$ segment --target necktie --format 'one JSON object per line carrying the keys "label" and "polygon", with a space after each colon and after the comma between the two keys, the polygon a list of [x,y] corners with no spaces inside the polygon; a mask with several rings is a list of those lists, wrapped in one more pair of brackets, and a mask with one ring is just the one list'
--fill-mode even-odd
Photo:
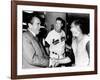
{"label": "necktie", "polygon": [[44,49],[43,46],[39,40],[38,37],[35,37],[36,41],[37,41],[42,52],[40,53],[42,53],[44,58],[48,58]]}

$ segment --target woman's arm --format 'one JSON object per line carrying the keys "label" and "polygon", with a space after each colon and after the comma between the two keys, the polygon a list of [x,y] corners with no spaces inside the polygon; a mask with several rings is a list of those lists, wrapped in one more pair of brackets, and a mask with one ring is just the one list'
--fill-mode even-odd
{"label": "woman's arm", "polygon": [[86,45],[86,49],[89,57],[90,59],[90,42],[88,41]]}
{"label": "woman's arm", "polygon": [[61,59],[57,60],[59,61],[57,62],[62,64],[71,62],[71,59],[68,57],[64,57],[66,58]]}
{"label": "woman's arm", "polygon": [[60,64],[66,64],[71,62],[71,59],[68,57],[66,57],[61,59],[57,59],[53,60],[55,61],[55,66],[58,66]]}

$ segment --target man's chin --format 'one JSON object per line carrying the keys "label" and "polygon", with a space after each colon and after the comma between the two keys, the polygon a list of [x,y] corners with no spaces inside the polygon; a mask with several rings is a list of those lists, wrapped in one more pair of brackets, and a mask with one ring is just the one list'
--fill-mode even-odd
{"label": "man's chin", "polygon": [[40,31],[36,33],[38,34],[37,35],[41,32]]}

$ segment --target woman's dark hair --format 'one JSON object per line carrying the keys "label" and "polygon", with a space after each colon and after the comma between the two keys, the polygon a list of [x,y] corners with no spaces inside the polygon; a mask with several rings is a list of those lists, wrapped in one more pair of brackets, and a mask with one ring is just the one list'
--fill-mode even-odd
{"label": "woman's dark hair", "polygon": [[74,20],[72,23],[76,24],[74,25],[79,25],[80,28],[83,34],[88,34],[88,29],[89,31],[88,27],[89,28],[87,25],[87,24],[84,20],[80,19],[76,19],[78,20]]}

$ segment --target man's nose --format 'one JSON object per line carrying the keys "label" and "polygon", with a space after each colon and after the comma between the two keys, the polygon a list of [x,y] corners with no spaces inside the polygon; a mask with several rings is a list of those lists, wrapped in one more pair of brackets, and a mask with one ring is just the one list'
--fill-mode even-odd
{"label": "man's nose", "polygon": [[45,27],[40,25],[40,28],[45,28]]}
{"label": "man's nose", "polygon": [[69,30],[72,31],[72,28]]}
{"label": "man's nose", "polygon": [[71,27],[71,31],[74,31],[76,29],[73,27]]}

